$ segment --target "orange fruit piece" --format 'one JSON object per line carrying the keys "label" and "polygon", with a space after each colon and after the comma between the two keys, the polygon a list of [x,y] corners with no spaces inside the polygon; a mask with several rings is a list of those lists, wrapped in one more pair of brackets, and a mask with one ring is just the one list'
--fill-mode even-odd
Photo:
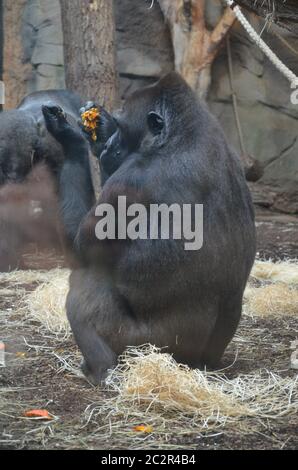
{"label": "orange fruit piece", "polygon": [[95,131],[97,127],[100,116],[100,112],[98,108],[91,108],[82,114],[81,116],[83,124],[86,130],[92,134],[92,138],[95,142],[97,139],[96,133]]}

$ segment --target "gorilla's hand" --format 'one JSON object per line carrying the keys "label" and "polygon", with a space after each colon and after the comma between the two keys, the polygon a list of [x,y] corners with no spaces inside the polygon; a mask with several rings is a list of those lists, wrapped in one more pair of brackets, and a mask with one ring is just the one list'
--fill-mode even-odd
{"label": "gorilla's hand", "polygon": [[46,125],[48,131],[58,140],[59,140],[65,131],[65,130],[69,125],[67,121],[66,114],[60,106],[54,105],[43,105],[42,110]]}
{"label": "gorilla's hand", "polygon": [[108,140],[117,130],[117,124],[113,117],[101,106],[90,101],[89,100],[84,107],[80,109],[82,120],[78,123],[91,146],[92,151],[97,158],[99,158],[105,145]]}
{"label": "gorilla's hand", "polygon": [[72,126],[67,120],[66,114],[60,106],[49,104],[51,105],[43,105],[42,110],[48,132],[62,145],[65,151],[65,158],[72,157],[72,155],[77,155],[77,152],[70,152],[75,148],[79,149],[83,149],[87,148],[87,144],[85,139],[79,129]]}

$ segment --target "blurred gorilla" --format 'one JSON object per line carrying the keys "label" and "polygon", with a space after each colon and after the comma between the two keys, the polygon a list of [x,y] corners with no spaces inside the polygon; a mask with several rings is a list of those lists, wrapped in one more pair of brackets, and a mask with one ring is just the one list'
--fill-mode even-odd
{"label": "blurred gorilla", "polygon": [[11,183],[0,186],[0,230],[1,234],[0,245],[0,272],[10,271],[17,268],[21,269],[26,267],[23,263],[22,256],[27,249],[29,244],[36,243],[40,249],[47,248],[61,248],[59,208],[57,196],[57,186],[55,181],[48,168],[43,164],[36,164],[22,183]]}
{"label": "blurred gorilla", "polygon": [[253,206],[239,160],[229,147],[219,125],[180,76],[172,72],[155,85],[136,92],[127,100],[121,113],[114,118],[115,132],[109,137],[100,156],[101,165],[106,173],[106,178],[97,204],[108,203],[116,208],[119,196],[127,196],[127,205],[140,202],[147,207],[151,204],[204,204],[204,245],[199,251],[184,251],[184,239],[134,240],[97,240],[94,229],[99,219],[95,214],[94,197],[88,163],[88,146],[78,131],[67,122],[64,111],[57,107],[42,107],[48,129],[63,147],[65,158],[60,175],[60,202],[66,233],[76,249],[78,265],[71,275],[67,306],[67,314],[77,343],[84,357],[82,368],[89,380],[96,384],[104,380],[108,370],[116,364],[117,357],[129,345],[139,345],[150,342],[171,352],[175,359],[192,367],[217,366],[237,327],[241,314],[243,293],[255,256],[255,232]]}
{"label": "blurred gorilla", "polygon": [[27,96],[20,104],[17,109],[4,111],[0,115],[0,185],[9,182],[21,182],[30,171],[35,163],[46,162],[51,170],[56,173],[63,160],[63,150],[56,140],[47,131],[41,110],[41,105],[47,102],[52,102],[63,107],[68,114],[70,120],[73,124],[77,122],[80,116],[78,111],[82,105],[82,101],[79,96],[67,90],[50,90],[33,93]]}
{"label": "blurred gorilla", "polygon": [[22,267],[22,255],[29,243],[38,243],[39,247],[55,247],[60,246],[58,219],[57,188],[57,175],[62,164],[64,153],[62,147],[52,135],[47,131],[40,104],[47,102],[56,103],[64,107],[68,114],[70,122],[75,126],[80,116],[79,110],[82,105],[82,99],[72,92],[65,90],[50,91],[36,92],[26,97],[21,103],[17,109],[0,113],[0,229],[1,233],[0,246],[0,271],[7,271]]}

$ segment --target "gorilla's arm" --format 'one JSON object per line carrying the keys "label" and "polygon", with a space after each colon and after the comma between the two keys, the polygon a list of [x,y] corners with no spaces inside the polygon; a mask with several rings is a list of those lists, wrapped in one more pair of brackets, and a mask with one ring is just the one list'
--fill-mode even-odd
{"label": "gorilla's arm", "polygon": [[59,196],[62,218],[66,235],[72,246],[77,234],[79,225],[94,203],[94,192],[91,175],[89,161],[89,151],[88,144],[82,135],[67,122],[66,117],[62,109],[56,106],[43,106],[42,110],[43,112],[48,131],[52,134],[63,147],[65,159],[59,177]]}
{"label": "gorilla's arm", "polygon": [[73,243],[77,233],[79,225],[94,203],[94,193],[88,158],[88,149],[81,153],[81,160],[78,159],[74,161],[66,159],[61,170],[59,181],[59,195],[62,219],[64,224],[66,235],[70,242]]}

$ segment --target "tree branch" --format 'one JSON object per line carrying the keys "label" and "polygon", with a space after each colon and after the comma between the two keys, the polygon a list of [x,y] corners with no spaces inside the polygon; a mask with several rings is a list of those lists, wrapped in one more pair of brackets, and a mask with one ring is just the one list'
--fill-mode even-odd
{"label": "tree branch", "polygon": [[228,7],[226,8],[224,13],[215,27],[210,36],[210,43],[207,52],[208,60],[213,61],[221,45],[227,34],[234,24],[236,20],[236,17],[232,10]]}
{"label": "tree branch", "polygon": [[233,12],[230,8],[226,8],[223,15],[212,32],[206,28],[205,19],[205,0],[159,0],[160,7],[170,28],[175,58],[175,67],[177,71],[181,73],[186,80],[193,88],[198,90],[201,96],[205,96],[208,90],[211,81],[210,68],[221,46],[223,40],[228,32],[235,22],[236,18]]}

